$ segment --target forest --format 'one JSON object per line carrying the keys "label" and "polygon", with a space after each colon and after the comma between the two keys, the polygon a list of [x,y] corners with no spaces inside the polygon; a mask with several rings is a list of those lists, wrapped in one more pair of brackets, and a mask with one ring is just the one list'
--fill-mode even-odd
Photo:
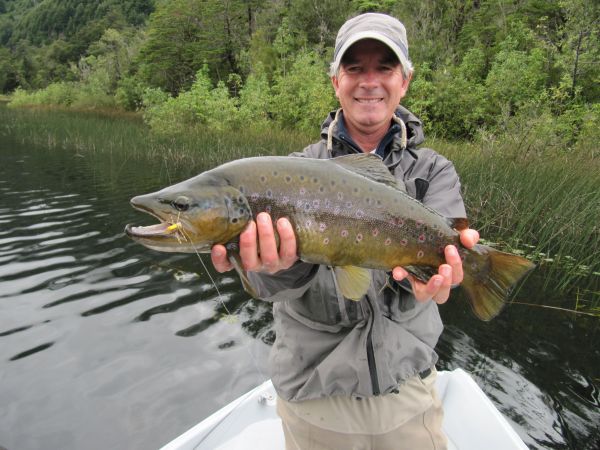
{"label": "forest", "polygon": [[541,135],[565,149],[586,148],[600,139],[600,2],[592,0],[468,0],[427,0],[418,2],[402,0],[122,0],[0,0],[0,88],[14,106],[44,105],[78,109],[122,110],[139,111],[156,133],[175,134],[198,127],[220,129],[239,127],[293,129],[317,136],[320,123],[336,103],[327,73],[337,29],[348,18],[367,11],[387,12],[405,23],[415,73],[404,104],[422,119],[430,136],[452,140],[482,140],[519,128]]}

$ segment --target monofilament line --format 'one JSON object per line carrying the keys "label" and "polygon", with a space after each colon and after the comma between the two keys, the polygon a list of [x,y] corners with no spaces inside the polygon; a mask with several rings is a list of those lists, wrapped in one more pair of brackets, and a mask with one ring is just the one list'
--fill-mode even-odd
{"label": "monofilament line", "polygon": [[[232,316],[224,301],[219,289],[215,281],[211,275],[199,252],[192,242],[182,229],[180,229],[185,238],[187,239],[194,250],[211,282],[215,288],[217,295],[218,300],[229,316]],[[262,380],[266,379],[265,375],[262,371],[257,363],[256,357],[252,352],[249,346],[245,346],[246,350],[249,354],[251,358],[252,362],[259,374]]]}

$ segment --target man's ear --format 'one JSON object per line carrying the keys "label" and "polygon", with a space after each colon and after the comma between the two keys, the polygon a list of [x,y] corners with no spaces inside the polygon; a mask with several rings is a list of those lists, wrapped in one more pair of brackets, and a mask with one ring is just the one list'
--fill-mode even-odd
{"label": "man's ear", "polygon": [[335,75],[330,77],[331,82],[335,92],[336,97],[338,97],[338,91],[339,83],[337,78]]}

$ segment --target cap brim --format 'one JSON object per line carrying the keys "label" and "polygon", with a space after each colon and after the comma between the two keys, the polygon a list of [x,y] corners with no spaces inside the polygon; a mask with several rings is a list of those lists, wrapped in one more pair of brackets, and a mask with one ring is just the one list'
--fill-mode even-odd
{"label": "cap brim", "polygon": [[403,68],[404,67],[411,67],[405,55],[396,43],[395,43],[387,37],[380,33],[373,31],[363,31],[355,34],[344,43],[344,44],[340,49],[334,62],[334,68],[337,72],[344,54],[352,45],[361,40],[368,39],[373,39],[383,43],[394,52]]}

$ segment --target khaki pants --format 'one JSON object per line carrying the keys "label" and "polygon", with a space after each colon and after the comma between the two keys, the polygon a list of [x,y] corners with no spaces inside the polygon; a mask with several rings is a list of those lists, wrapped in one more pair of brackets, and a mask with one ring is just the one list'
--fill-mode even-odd
{"label": "khaki pants", "polygon": [[[283,401],[278,401],[277,410],[282,420],[286,444],[286,450],[429,450],[447,450],[447,443],[446,438],[442,431],[443,409],[434,387],[429,385],[429,391],[433,401],[428,409],[412,417],[390,431],[374,434],[339,432],[320,427],[301,418]],[[429,403],[432,399],[426,399]]]}

